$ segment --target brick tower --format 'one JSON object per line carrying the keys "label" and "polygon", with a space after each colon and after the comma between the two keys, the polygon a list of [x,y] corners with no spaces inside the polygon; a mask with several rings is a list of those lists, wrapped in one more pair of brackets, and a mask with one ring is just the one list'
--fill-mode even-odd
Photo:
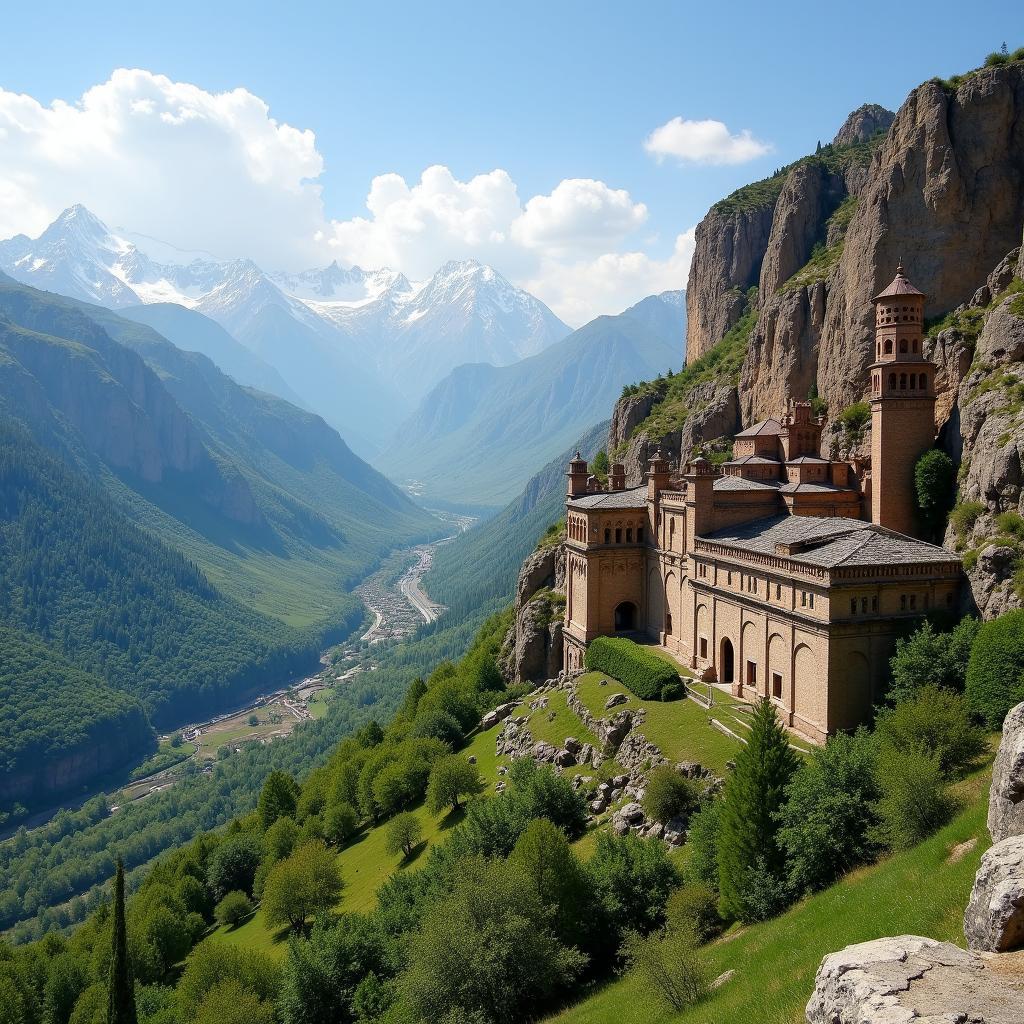
{"label": "brick tower", "polygon": [[871,486],[872,522],[904,534],[914,535],[917,527],[914,470],[917,459],[934,444],[935,366],[923,353],[923,316],[925,296],[906,279],[901,264],[892,283],[873,300],[876,309],[875,352],[876,361],[870,366],[872,426]]}

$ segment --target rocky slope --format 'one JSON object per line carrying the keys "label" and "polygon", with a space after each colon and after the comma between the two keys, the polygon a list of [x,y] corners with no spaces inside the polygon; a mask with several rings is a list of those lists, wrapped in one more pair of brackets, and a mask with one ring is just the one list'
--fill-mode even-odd
{"label": "rocky slope", "polygon": [[[699,227],[687,290],[687,365],[679,375],[627,392],[612,414],[609,448],[625,463],[630,485],[641,481],[649,457],[658,446],[674,463],[711,440],[728,439],[740,428],[784,411],[789,399],[819,395],[833,417],[864,396],[873,348],[873,296],[889,282],[901,258],[911,279],[929,295],[926,315],[935,323],[927,344],[938,365],[936,423],[943,444],[961,466],[960,499],[981,504],[969,527],[946,541],[967,553],[974,599],[983,614],[993,615],[1020,602],[1013,580],[1024,556],[1016,539],[1006,544],[1003,513],[1021,513],[1017,369],[1024,354],[1020,339],[1018,250],[1024,229],[1024,61],[980,69],[949,83],[932,80],[915,89],[895,115],[871,104],[851,113],[831,144],[764,181],[747,186],[714,206]],[[826,429],[823,446],[869,450],[866,436],[849,439]]]}

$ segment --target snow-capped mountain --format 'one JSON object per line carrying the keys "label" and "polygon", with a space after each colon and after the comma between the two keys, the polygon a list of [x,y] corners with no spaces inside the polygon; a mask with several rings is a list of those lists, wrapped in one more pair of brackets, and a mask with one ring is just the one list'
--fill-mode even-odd
{"label": "snow-capped mountain", "polygon": [[397,271],[339,267],[338,263],[297,273],[269,273],[248,260],[220,260],[205,253],[185,253],[162,242],[125,231],[113,232],[82,205],[65,210],[36,240],[22,235],[0,243],[0,270],[26,283],[117,309],[139,304],[176,303],[211,317],[280,374],[292,390],[366,452],[439,381],[460,364],[477,361],[501,367],[538,353],[571,332],[540,300],[515,287],[493,269],[473,261],[447,263],[427,282],[414,284]]}

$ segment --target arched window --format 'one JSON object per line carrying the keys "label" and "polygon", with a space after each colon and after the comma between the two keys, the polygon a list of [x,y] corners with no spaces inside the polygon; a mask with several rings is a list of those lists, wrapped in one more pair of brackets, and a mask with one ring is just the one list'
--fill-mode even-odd
{"label": "arched window", "polygon": [[604,543],[608,545],[611,541],[611,531],[608,527],[604,531]]}
{"label": "arched window", "polygon": [[892,339],[885,339],[885,354],[893,354],[893,344]]}
{"label": "arched window", "polygon": [[903,391],[907,390],[907,376],[904,372],[904,374],[900,374],[899,390]]}
{"label": "arched window", "polygon": [[905,354],[908,350],[907,345],[907,341],[905,338],[900,340],[900,352]]}
{"label": "arched window", "polygon": [[626,528],[626,543],[632,543],[633,537],[633,528]]}
{"label": "arched window", "polygon": [[619,545],[622,541],[622,532],[621,528],[615,528],[615,543]]}
{"label": "arched window", "polygon": [[927,376],[924,372],[919,375],[919,388],[922,390],[927,390],[928,386],[927,380]]}
{"label": "arched window", "polygon": [[895,373],[891,373],[889,376],[889,390],[892,391],[896,390],[897,384],[897,379]]}
{"label": "arched window", "polygon": [[913,373],[909,375],[909,386],[910,390],[916,390],[916,375]]}

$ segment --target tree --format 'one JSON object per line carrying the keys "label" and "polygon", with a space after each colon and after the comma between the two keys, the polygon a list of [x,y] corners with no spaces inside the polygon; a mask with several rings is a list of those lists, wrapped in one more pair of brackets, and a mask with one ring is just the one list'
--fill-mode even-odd
{"label": "tree", "polygon": [[1009,709],[1024,699],[1024,610],[1014,610],[980,626],[970,655],[966,677],[966,694],[971,712],[979,717],[988,728],[993,730],[1000,728]]}
{"label": "tree", "polygon": [[877,806],[880,823],[875,833],[880,842],[896,850],[907,848],[921,842],[949,820],[955,807],[948,793],[938,754],[916,749],[901,751],[886,743],[879,754],[877,775],[881,796]]}
{"label": "tree", "polygon": [[652,769],[649,774],[642,801],[645,812],[652,820],[663,823],[678,817],[687,818],[699,805],[699,794],[696,784],[685,778],[671,766],[662,765]]}
{"label": "tree", "polygon": [[107,1024],[137,1024],[137,1016],[132,971],[128,953],[128,941],[126,923],[124,877],[124,868],[120,856],[117,860],[114,884],[112,950],[108,980],[108,993]]}
{"label": "tree", "polygon": [[876,746],[870,734],[862,730],[853,736],[839,734],[829,738],[825,746],[816,748],[795,774],[786,791],[786,800],[778,815],[779,827],[778,842],[786,856],[790,885],[797,894],[826,887],[855,866],[869,861],[878,848],[871,836],[877,821],[874,804],[879,795],[876,779]]}
{"label": "tree", "polygon": [[986,749],[985,732],[971,722],[965,696],[928,684],[911,697],[880,713],[874,730],[881,743],[891,745],[898,753],[915,749],[938,756],[941,769],[946,776],[956,775],[971,767]]}
{"label": "tree", "polygon": [[324,818],[324,831],[325,839],[336,845],[341,846],[354,836],[358,830],[358,816],[353,807],[347,802],[339,802],[329,805]]}
{"label": "tree", "polygon": [[609,458],[606,451],[602,449],[595,454],[590,466],[590,473],[602,481],[606,480],[608,476],[610,467]]}
{"label": "tree", "polygon": [[652,992],[676,1014],[706,998],[710,990],[710,979],[699,952],[696,937],[685,927],[661,933],[655,933],[645,937],[635,933],[628,935],[624,948],[626,961],[641,980],[642,989]]}
{"label": "tree", "polygon": [[450,806],[453,811],[460,809],[460,798],[477,794],[483,790],[483,784],[477,770],[466,758],[460,755],[450,755],[435,762],[431,769],[427,789],[427,804],[431,813],[437,814],[446,807]]}
{"label": "tree", "polygon": [[337,902],[343,886],[335,855],[320,841],[305,844],[271,869],[266,879],[262,906],[266,922],[271,926],[287,924],[295,931],[302,930],[311,915],[324,916]]}
{"label": "tree", "polygon": [[299,828],[293,819],[289,817],[279,817],[267,830],[264,837],[265,858],[273,863],[283,859],[292,853],[297,843],[300,832]]}
{"label": "tree", "polygon": [[916,462],[914,475],[919,518],[922,528],[930,538],[936,541],[940,540],[945,527],[947,518],[955,497],[955,467],[949,456],[939,449],[933,449],[924,453]]}
{"label": "tree", "polygon": [[691,885],[700,884],[708,887],[717,894],[719,886],[718,873],[718,841],[720,830],[723,800],[717,799],[707,803],[690,819],[687,843],[689,854],[682,867],[682,874],[686,883]]}
{"label": "tree", "polygon": [[267,955],[256,950],[214,938],[205,941],[196,947],[188,957],[176,991],[180,1020],[193,1022],[208,994],[225,981],[234,981],[246,992],[251,993],[260,1001],[272,1004],[280,985],[280,969],[276,961]]}
{"label": "tree", "polygon": [[557,937],[568,946],[583,947],[589,927],[593,920],[593,900],[586,873],[571,847],[564,833],[548,820],[540,818],[532,821],[517,842],[509,859],[509,863],[523,872],[530,880],[543,903],[551,909],[551,923]]}
{"label": "tree", "polygon": [[294,818],[299,794],[299,787],[293,778],[286,772],[275,770],[270,773],[265,781],[259,797],[258,810],[261,823],[264,829],[269,828],[279,817],[286,816]]}
{"label": "tree", "polygon": [[422,839],[422,827],[417,816],[411,812],[403,812],[396,815],[387,826],[386,840],[388,852],[394,856],[401,852],[405,858],[410,857],[413,851]]}
{"label": "tree", "polygon": [[966,616],[950,632],[938,632],[929,621],[923,622],[910,636],[897,641],[895,653],[891,660],[892,682],[888,695],[889,702],[896,702],[913,694],[921,687],[928,685],[963,691],[971,649],[978,630],[978,621]]}
{"label": "tree", "polygon": [[417,717],[410,732],[411,737],[422,738],[436,738],[453,748],[461,743],[463,736],[463,731],[459,722],[449,713],[439,708],[428,710]]}
{"label": "tree", "polygon": [[726,783],[718,844],[720,911],[726,919],[746,919],[747,908],[744,891],[750,881],[750,872],[758,867],[758,858],[762,859],[762,868],[781,879],[784,869],[784,858],[777,842],[778,822],[776,816],[785,799],[785,790],[796,770],[798,762],[772,704],[763,698],[754,709],[747,743],[736,756],[735,769]]}
{"label": "tree", "polygon": [[252,913],[253,906],[248,896],[243,892],[236,890],[227,894],[217,905],[215,909],[215,918],[219,924],[229,927],[236,927]]}
{"label": "tree", "polygon": [[254,993],[246,989],[235,979],[226,979],[217,983],[205,996],[199,1006],[193,1024],[275,1024],[275,1016],[273,1004],[260,998]]}
{"label": "tree", "polygon": [[251,894],[256,873],[263,856],[263,845],[260,837],[252,833],[243,831],[227,837],[218,845],[208,859],[207,868],[208,883],[216,898],[220,899],[229,892],[237,889]]}
{"label": "tree", "polygon": [[419,929],[411,935],[406,969],[399,981],[400,997],[412,1020],[466,1020],[506,1024],[535,1018],[537,1009],[576,978],[586,962],[581,954],[562,945],[549,927],[543,903],[527,877],[507,862],[471,858],[461,861],[451,892],[435,900],[426,911]]}

